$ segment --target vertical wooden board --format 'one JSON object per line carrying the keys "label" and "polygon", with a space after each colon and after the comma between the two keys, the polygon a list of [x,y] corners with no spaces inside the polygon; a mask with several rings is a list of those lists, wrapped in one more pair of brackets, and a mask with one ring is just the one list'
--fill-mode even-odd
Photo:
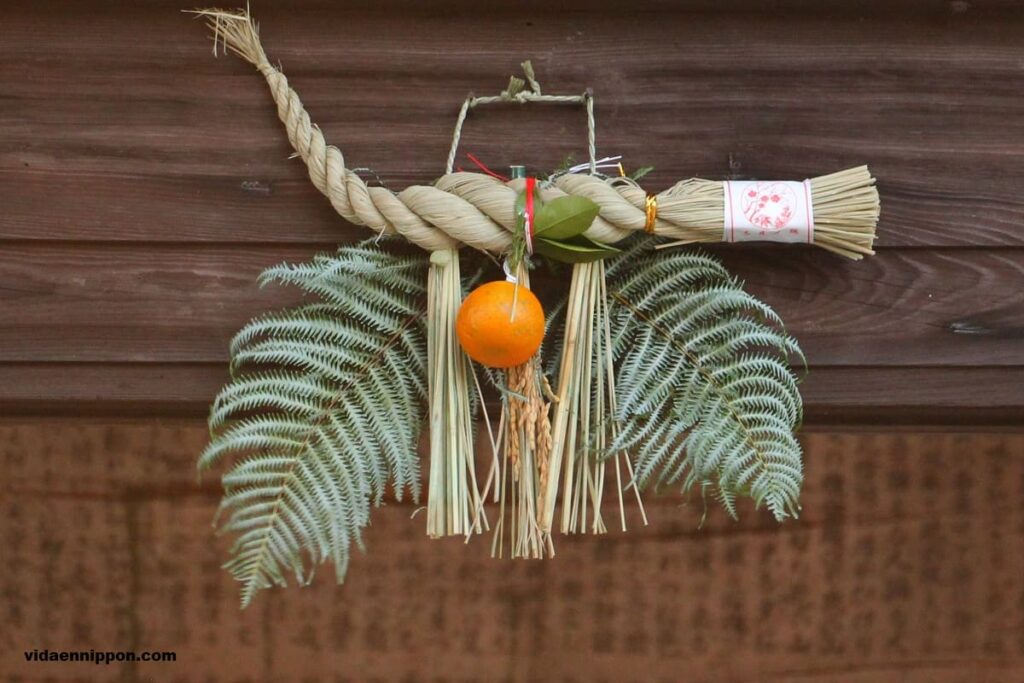
{"label": "vertical wooden board", "polygon": [[[746,506],[737,524],[713,508],[704,530],[696,529],[702,510],[699,499],[683,507],[675,494],[650,499],[651,527],[597,537],[558,538],[558,556],[550,562],[501,562],[490,560],[486,543],[428,542],[412,505],[390,505],[377,512],[366,538],[369,554],[355,556],[346,584],[336,587],[326,566],[309,589],[265,592],[246,612],[238,611],[237,586],[220,568],[229,540],[215,537],[210,526],[218,493],[212,482],[196,486],[191,464],[206,435],[198,423],[47,421],[0,424],[3,497],[0,501],[0,536],[4,543],[1,680],[344,681],[751,681],[1015,681],[1024,673],[1024,517],[1017,504],[1024,486],[1024,434],[811,433],[805,437],[808,477],[801,520],[780,526]],[[106,666],[24,662],[23,649],[174,649],[178,662]]]}

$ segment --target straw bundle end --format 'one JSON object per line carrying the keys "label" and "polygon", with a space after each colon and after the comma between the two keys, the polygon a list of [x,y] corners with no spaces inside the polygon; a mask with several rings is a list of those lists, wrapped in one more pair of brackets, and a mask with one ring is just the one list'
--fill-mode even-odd
{"label": "straw bundle end", "polygon": [[215,8],[197,9],[185,11],[206,19],[214,41],[213,52],[216,57],[219,45],[223,54],[229,50],[259,68],[269,64],[259,39],[258,28],[247,9],[239,9],[232,11]]}
{"label": "straw bundle end", "polygon": [[874,178],[870,173],[867,166],[862,166],[811,179],[815,229],[814,240],[815,244],[841,255],[855,260],[874,254],[873,247],[880,210],[879,197]]}

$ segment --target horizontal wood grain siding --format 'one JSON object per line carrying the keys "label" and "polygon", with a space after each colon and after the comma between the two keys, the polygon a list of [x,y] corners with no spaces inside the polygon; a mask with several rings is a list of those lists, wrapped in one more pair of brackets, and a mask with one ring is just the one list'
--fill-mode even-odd
{"label": "horizontal wood grain siding", "polygon": [[[229,338],[253,316],[300,300],[297,291],[276,286],[257,287],[259,271],[282,261],[301,261],[332,246],[192,245],[80,245],[20,243],[6,246],[0,254],[0,291],[7,304],[0,309],[0,361],[165,362],[226,362]],[[812,248],[721,247],[715,249],[734,273],[746,280],[748,290],[774,307],[801,342],[811,366],[929,366],[1024,366],[1024,250],[889,250],[861,262],[849,262]],[[540,275],[541,282],[551,283],[551,276]]]}
{"label": "horizontal wood grain siding", "polygon": [[[373,235],[342,220],[311,184],[300,161],[288,160],[287,144],[279,127],[267,122],[266,131],[252,132],[254,136],[270,136],[278,148],[260,155],[247,148],[232,171],[225,174],[158,175],[66,170],[0,169],[0,190],[3,194],[4,210],[0,215],[0,233],[7,240],[23,240],[91,242],[250,243],[316,244],[365,238]],[[788,172],[770,170],[769,162],[737,175],[796,178],[824,173],[865,161],[878,177],[883,200],[882,227],[877,245],[882,249],[897,246],[1024,247],[1020,218],[1024,210],[1024,201],[1006,185],[1000,188],[987,186],[937,188],[925,186],[920,173],[904,185],[880,168],[875,154],[852,155],[846,160]],[[721,162],[703,171],[683,167],[674,173],[658,166],[643,182],[648,189],[658,191],[685,176],[720,178],[730,175],[727,152]],[[376,165],[390,187],[401,189],[410,184],[428,182],[443,171],[436,158],[419,176],[407,175],[396,159],[394,172]],[[479,151],[488,142],[483,140],[469,148],[499,168],[500,161],[518,157],[512,153]],[[1019,175],[1024,155],[1006,161],[1004,183]],[[647,155],[634,154],[635,166],[644,165]],[[495,135],[507,135],[509,131],[481,126]],[[422,137],[421,130],[404,131],[404,137]],[[389,152],[386,148],[373,148],[374,158]],[[435,126],[448,132],[449,120]],[[651,146],[651,152],[665,153],[660,146]],[[252,78],[250,87],[259,89],[259,81]],[[363,163],[349,152],[349,162]],[[987,177],[992,168],[977,169]],[[437,146],[435,157],[447,153]],[[618,153],[622,146],[602,151]],[[679,158],[690,156],[680,149]]]}
{"label": "horizontal wood grain siding", "polygon": [[[813,426],[866,424],[885,425],[918,424],[1024,426],[1024,368],[949,368],[937,373],[934,368],[812,368],[802,385],[806,421]],[[0,415],[182,416],[206,416],[209,404],[228,378],[227,364],[163,363],[95,363],[21,363],[0,365]]]}
{"label": "horizontal wood grain siding", "polygon": [[[297,2],[255,7],[270,56],[281,63],[329,140],[340,144],[351,166],[370,166],[389,187],[429,182],[441,172],[456,109],[467,92],[496,92],[524,58],[532,58],[547,92],[577,92],[590,85],[596,94],[600,153],[625,155],[627,167],[656,166],[644,184],[656,190],[686,176],[800,178],[867,162],[878,177],[883,206],[878,255],[857,264],[804,248],[716,248],[755,294],[776,308],[805,347],[812,371],[805,391],[811,419],[1013,422],[1024,401],[1016,380],[1024,369],[1024,107],[1020,44],[1024,21],[1006,2],[858,2],[831,9],[795,0],[763,7],[643,2],[628,11],[611,3],[561,5],[565,12],[538,2],[499,10],[446,2],[442,13],[395,1],[378,4]],[[295,300],[291,292],[254,285],[260,269],[369,235],[335,215],[290,152],[263,81],[239,59],[212,59],[204,30],[173,1],[139,3],[14,3],[0,24],[0,377],[0,405],[12,412],[199,414],[224,376],[227,340],[251,316]],[[513,161],[550,169],[568,154],[583,155],[583,113],[571,107],[512,107],[479,110],[467,124],[463,145],[499,169]]]}
{"label": "horizontal wood grain siding", "polygon": [[[441,173],[457,107],[468,92],[498,92],[522,59],[531,57],[548,92],[578,92],[591,85],[596,95],[600,152],[625,155],[627,167],[655,166],[647,184],[656,189],[691,175],[800,178],[869,162],[885,197],[880,245],[1024,245],[1019,178],[1024,155],[1024,77],[1018,61],[1024,18],[987,17],[980,10],[944,21],[863,16],[759,16],[613,13],[414,15],[267,7],[258,9],[269,54],[281,63],[328,139],[341,146],[352,166],[371,166],[392,187],[429,181]],[[0,234],[19,239],[202,241],[319,241],[333,238],[341,224],[307,184],[301,163],[285,161],[290,151],[261,78],[235,58],[212,60],[203,27],[164,2],[97,11],[83,2],[58,22],[41,8],[6,15],[0,45],[0,182],[4,195]],[[463,147],[498,167],[517,161],[544,170],[583,150],[583,115],[571,107],[552,106],[526,111],[516,107],[482,110],[470,118]]]}
{"label": "horizontal wood grain siding", "polygon": [[[725,682],[930,683],[1019,681],[1024,664],[1024,591],[1024,512],[1019,504],[1024,478],[1024,435],[843,432],[804,437],[807,476],[801,520],[780,525],[745,504],[736,524],[714,509],[702,530],[700,499],[684,504],[675,493],[648,500],[650,525],[599,537],[557,537],[557,557],[543,562],[491,561],[487,542],[429,541],[412,503],[377,509],[366,535],[367,553],[355,555],[346,584],[337,588],[327,567],[309,588],[265,592],[248,611],[238,612],[237,587],[221,567],[230,540],[216,537],[210,525],[220,491],[214,476],[197,485],[192,464],[207,435],[201,422],[100,422],[38,420],[0,423],[0,538],[4,539],[0,674],[5,681],[302,681],[309,683],[352,681],[675,683]],[[178,662],[122,668],[67,664],[27,664],[19,652],[26,648],[77,649],[175,649]]]}

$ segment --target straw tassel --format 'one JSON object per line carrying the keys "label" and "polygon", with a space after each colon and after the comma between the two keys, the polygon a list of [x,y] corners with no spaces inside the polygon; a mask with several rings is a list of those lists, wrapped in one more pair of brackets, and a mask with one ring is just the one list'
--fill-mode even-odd
{"label": "straw tassel", "polygon": [[469,396],[468,362],[455,336],[455,320],[462,298],[458,250],[432,251],[428,283],[427,307],[428,329],[428,379],[430,434],[430,471],[427,512],[427,535],[433,538],[480,533],[488,527],[475,472],[472,417]]}
{"label": "straw tassel", "polygon": [[543,492],[540,522],[542,528],[549,532],[553,528],[555,506],[560,482],[562,487],[561,532],[569,533],[605,533],[608,529],[602,512],[607,466],[613,465],[620,528],[626,531],[624,491],[632,487],[644,525],[647,521],[641,497],[633,482],[633,469],[628,454],[623,452],[609,453],[607,449],[615,437],[615,381],[611,345],[611,333],[603,260],[574,265],[567,306],[563,348],[552,434],[553,444],[547,484]]}

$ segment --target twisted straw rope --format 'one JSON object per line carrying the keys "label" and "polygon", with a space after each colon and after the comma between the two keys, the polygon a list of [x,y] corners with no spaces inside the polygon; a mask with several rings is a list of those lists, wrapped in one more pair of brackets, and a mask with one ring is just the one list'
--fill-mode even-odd
{"label": "twisted straw rope", "polygon": [[[329,199],[336,212],[350,222],[384,234],[397,233],[428,251],[458,248],[461,243],[483,251],[504,252],[510,245],[515,224],[514,205],[522,180],[506,183],[481,173],[448,172],[432,186],[414,185],[396,194],[382,187],[368,187],[358,174],[346,167],[342,151],[327,143],[280,69],[270,64],[260,42],[256,25],[246,10],[229,11],[211,9],[195,12],[207,18],[214,37],[214,54],[219,43],[256,67],[266,80],[293,148],[306,164],[312,183]],[[616,243],[636,231],[648,228],[648,194],[629,178],[602,179],[593,175],[567,174],[555,176],[540,194],[547,201],[566,194],[588,197],[600,206],[600,213],[585,235],[602,243]],[[682,181],[657,195],[657,214],[652,233],[685,242],[722,242],[724,194],[720,183],[695,178]],[[879,198],[865,166],[823,178],[850,174],[857,208],[854,226],[838,217],[836,238],[828,239],[829,226],[816,226],[815,244],[852,258],[871,253]],[[593,104],[588,95],[564,97],[564,101],[585,101],[588,107],[591,161],[593,171]],[[537,89],[498,97],[507,101],[529,101],[541,96]],[[482,104],[495,98],[467,98],[458,120],[463,121],[474,100]],[[458,125],[449,160],[450,169],[458,139]],[[829,187],[831,196],[836,194],[834,178]],[[815,202],[815,217],[824,215]],[[532,87],[537,84],[528,72]]]}

